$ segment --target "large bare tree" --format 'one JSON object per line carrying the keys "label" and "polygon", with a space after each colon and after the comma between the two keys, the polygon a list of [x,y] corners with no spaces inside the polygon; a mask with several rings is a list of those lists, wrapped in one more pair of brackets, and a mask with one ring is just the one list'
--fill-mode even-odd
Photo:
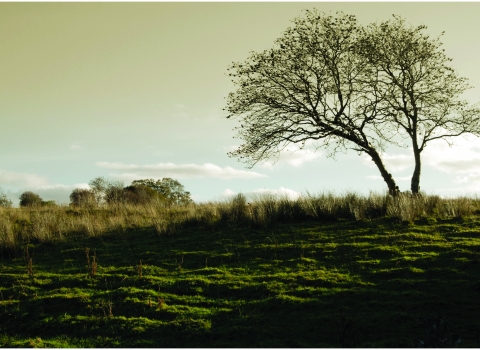
{"label": "large bare tree", "polygon": [[392,128],[396,128],[401,135],[411,140],[415,165],[411,181],[411,192],[418,193],[420,189],[421,163],[421,154],[429,142],[438,139],[443,139],[450,143],[454,137],[469,133],[480,135],[480,110],[475,106],[468,106],[467,102],[461,98],[462,93],[470,87],[466,78],[460,77],[450,65],[451,59],[446,56],[439,38],[430,38],[425,32],[426,26],[413,27],[406,24],[404,19],[395,16],[392,20],[377,24],[372,24],[362,30],[358,47],[361,53],[368,61],[376,81],[378,101],[377,109],[388,121]]}
{"label": "large bare tree", "polygon": [[272,49],[252,54],[244,63],[232,63],[229,71],[237,90],[229,94],[227,104],[228,118],[233,117],[240,119],[240,127],[236,127],[237,137],[244,141],[230,156],[238,157],[251,167],[260,161],[276,156],[291,142],[303,148],[313,140],[316,148],[325,146],[333,156],[337,151],[351,149],[370,156],[378,168],[392,195],[398,193],[398,187],[382,161],[381,154],[388,142],[386,135],[391,128],[377,108],[381,97],[378,84],[372,77],[376,72],[366,61],[358,47],[361,31],[354,16],[337,13],[337,17],[315,11],[306,11],[304,17],[296,18],[293,23],[275,43]]}

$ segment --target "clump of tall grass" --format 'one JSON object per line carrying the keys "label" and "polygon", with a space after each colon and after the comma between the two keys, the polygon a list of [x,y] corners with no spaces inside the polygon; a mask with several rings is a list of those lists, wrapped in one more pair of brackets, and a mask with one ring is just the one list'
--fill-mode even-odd
{"label": "clump of tall grass", "polygon": [[422,194],[415,195],[403,193],[396,197],[372,193],[367,196],[349,192],[341,195],[331,193],[309,194],[303,195],[296,199],[268,194],[257,196],[248,200],[245,195],[239,194],[223,201],[167,206],[163,203],[155,201],[139,205],[120,203],[101,206],[71,206],[8,208],[0,208],[0,250],[18,252],[28,243],[62,241],[75,236],[101,236],[107,234],[116,234],[141,228],[152,229],[160,235],[174,234],[181,226],[212,227],[217,225],[231,227],[243,226],[252,228],[265,227],[275,222],[292,222],[306,220],[365,220],[387,216],[397,220],[410,222],[428,216],[443,218],[468,216],[478,212],[478,200],[464,197],[456,198],[444,198]]}

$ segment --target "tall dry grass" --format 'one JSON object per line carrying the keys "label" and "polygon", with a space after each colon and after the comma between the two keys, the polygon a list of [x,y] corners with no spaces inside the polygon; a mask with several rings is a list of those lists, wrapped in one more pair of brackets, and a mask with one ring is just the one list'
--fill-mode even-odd
{"label": "tall dry grass", "polygon": [[437,196],[401,194],[397,197],[372,193],[367,196],[351,193],[336,195],[332,193],[322,193],[314,195],[308,193],[295,200],[271,195],[258,196],[249,201],[244,195],[239,194],[227,200],[214,202],[167,207],[161,203],[153,203],[146,205],[130,205],[122,204],[99,207],[88,207],[84,208],[63,206],[57,207],[22,208],[0,208],[0,250],[19,252],[25,244],[39,242],[58,242],[78,236],[97,236],[120,233],[129,230],[142,228],[151,229],[161,235],[174,233],[182,226],[209,226],[222,225],[230,227],[246,226],[251,228],[264,227],[275,222],[310,220],[335,220],[339,219],[362,220],[387,216],[397,220],[411,222],[422,217],[433,216],[439,218],[462,217],[479,213],[479,200],[465,197],[447,199]]}

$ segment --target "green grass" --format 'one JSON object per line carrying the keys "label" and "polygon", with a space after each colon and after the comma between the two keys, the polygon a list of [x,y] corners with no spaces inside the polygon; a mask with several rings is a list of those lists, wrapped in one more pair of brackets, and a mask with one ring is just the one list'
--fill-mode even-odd
{"label": "green grass", "polygon": [[[0,346],[7,347],[337,347],[348,346],[371,347],[412,347],[422,341],[428,346],[480,347],[480,262],[480,220],[476,215],[461,219],[424,218],[413,223],[384,218],[357,221],[352,219],[282,222],[256,228],[238,224],[206,225],[185,225],[168,234],[159,232],[153,227],[119,230],[97,236],[74,235],[63,241],[25,244],[14,253],[8,250],[2,252],[0,290]],[[94,254],[99,265],[93,277],[91,264]],[[89,248],[90,268],[87,263],[86,248]],[[30,274],[26,265],[31,257],[32,263]]]}

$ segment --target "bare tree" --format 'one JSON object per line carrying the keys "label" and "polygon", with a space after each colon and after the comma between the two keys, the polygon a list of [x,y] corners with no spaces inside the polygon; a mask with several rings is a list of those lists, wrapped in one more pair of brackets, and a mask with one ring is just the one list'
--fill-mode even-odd
{"label": "bare tree", "polygon": [[124,185],[122,181],[117,181],[109,179],[102,177],[97,177],[89,182],[90,189],[93,193],[96,201],[98,205],[106,203],[111,204],[124,202],[123,189]]}
{"label": "bare tree", "polygon": [[470,87],[466,78],[461,77],[450,67],[451,58],[446,57],[439,38],[431,39],[425,32],[426,26],[422,25],[417,27],[408,26],[402,18],[394,16],[394,19],[378,24],[372,24],[362,30],[358,45],[359,53],[368,60],[372,76],[376,81],[378,101],[377,109],[400,134],[410,139],[415,161],[415,166],[411,181],[411,192],[418,193],[420,189],[421,163],[421,153],[430,141],[441,139],[451,143],[451,138],[469,133],[480,135],[480,109],[475,106],[471,107],[461,97],[462,93]]}
{"label": "bare tree", "polygon": [[392,195],[397,193],[398,187],[382,161],[381,154],[387,144],[385,134],[390,128],[377,108],[379,98],[376,81],[370,77],[375,73],[357,48],[360,29],[354,16],[337,13],[336,17],[315,11],[307,11],[304,18],[295,18],[293,27],[286,30],[282,37],[276,41],[272,49],[253,54],[243,63],[233,63],[228,72],[238,90],[229,94],[226,110],[229,114],[227,118],[236,117],[240,119],[240,127],[236,127],[237,135],[244,143],[228,155],[238,157],[252,167],[258,162],[277,156],[290,143],[299,144],[301,149],[308,146],[307,140],[314,142],[314,148],[325,147],[331,156],[337,152],[349,149],[368,154],[377,166]]}

